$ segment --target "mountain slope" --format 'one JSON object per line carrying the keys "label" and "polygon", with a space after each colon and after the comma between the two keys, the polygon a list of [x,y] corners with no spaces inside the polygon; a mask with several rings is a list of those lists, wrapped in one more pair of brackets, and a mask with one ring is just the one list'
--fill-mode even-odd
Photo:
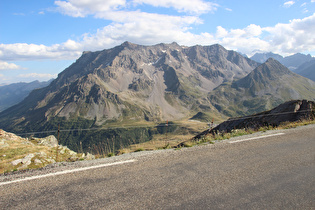
{"label": "mountain slope", "polygon": [[62,72],[58,76],[48,87],[33,91],[24,101],[0,114],[0,125],[9,131],[16,127],[35,126],[42,125],[54,118],[64,118],[68,121],[79,118],[92,121],[98,126],[108,122],[140,121],[145,120],[153,121],[180,119],[201,110],[204,104],[211,110],[211,104],[204,100],[208,92],[224,82],[242,78],[255,68],[259,64],[233,51],[228,51],[219,45],[184,47],[175,43],[169,44],[161,44],[153,46],[143,46],[126,42],[121,45],[111,49],[95,52],[86,52],[74,63]]}
{"label": "mountain slope", "polygon": [[300,75],[310,79],[314,81],[315,81],[315,60],[313,60],[308,62],[307,62],[300,66],[299,67],[296,71],[296,73]]}
{"label": "mountain slope", "polygon": [[315,100],[315,82],[294,73],[274,59],[269,58],[265,63],[259,66],[245,77],[237,81],[230,83],[222,84],[208,95],[209,100],[219,111],[228,116],[240,116],[250,114],[267,110],[289,100],[296,99],[300,99]]}
{"label": "mountain slope", "polygon": [[274,58],[274,59],[279,61],[280,62],[284,59],[283,56],[279,55],[280,54],[275,54],[271,52],[267,52],[269,53],[256,53],[251,57],[249,58],[257,62],[262,63],[266,62],[269,58]]}
{"label": "mountain slope", "polygon": [[290,69],[294,71],[296,69],[301,65],[305,63],[310,61],[315,60],[314,56],[313,58],[310,54],[307,55],[299,53],[297,53],[295,54],[290,56],[284,57],[283,61],[281,61],[282,64],[286,66]]}
{"label": "mountain slope", "polygon": [[51,83],[52,80],[45,82],[34,81],[29,83],[20,82],[22,83],[15,83],[7,85],[1,86],[0,87],[0,112],[10,107],[11,106],[20,102],[33,90],[39,88],[41,88],[47,86]]}

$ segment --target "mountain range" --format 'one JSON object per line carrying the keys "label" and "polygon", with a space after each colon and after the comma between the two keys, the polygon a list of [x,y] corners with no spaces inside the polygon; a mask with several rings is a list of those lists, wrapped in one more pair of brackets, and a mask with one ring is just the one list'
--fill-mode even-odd
{"label": "mountain range", "polygon": [[[274,59],[269,59],[262,64],[245,57],[235,51],[227,50],[220,45],[202,46],[198,45],[190,47],[181,46],[176,43],[145,46],[126,42],[113,48],[95,52],[83,52],[82,56],[62,72],[46,87],[32,91],[22,102],[0,113],[0,128],[10,132],[31,132],[55,129],[59,123],[64,129],[76,128],[100,128],[115,125],[133,124],[149,122],[156,122],[180,120],[198,116],[206,116],[219,119],[262,111],[291,99],[300,99],[315,100],[315,82],[294,73]],[[95,136],[95,132],[87,134],[78,133],[76,138],[68,137],[63,143],[73,149],[80,140],[87,147],[97,138],[105,138],[105,132],[100,132]],[[113,133],[112,135],[129,138],[135,138],[152,135],[153,130],[144,130],[134,133]]]}
{"label": "mountain range", "polygon": [[68,119],[80,117],[90,120],[94,120],[100,125],[110,120],[118,121],[131,120],[171,120],[184,118],[194,110],[198,110],[207,94],[220,84],[244,77],[256,67],[257,63],[233,51],[228,51],[219,45],[205,46],[182,47],[175,43],[169,44],[161,44],[153,46],[142,46],[126,42],[121,45],[111,49],[95,52],[86,52],[74,63],[66,69],[47,87],[34,91],[21,103],[1,113],[2,119],[8,118],[17,122],[16,126],[36,123],[38,119],[46,121],[54,117],[64,117]]}
{"label": "mountain range", "polygon": [[240,116],[268,110],[286,101],[297,99],[303,99],[315,100],[315,82],[292,72],[289,69],[273,58],[269,58],[267,61],[256,68],[245,77],[239,80],[234,81],[231,83],[223,84],[219,86],[214,90],[209,93],[208,98],[211,102],[219,111],[228,116]]}
{"label": "mountain range", "polygon": [[311,60],[311,61],[305,63],[299,66],[297,70],[295,72],[302,76],[303,76],[312,80],[315,81],[315,60]]}
{"label": "mountain range", "polygon": [[20,102],[26,97],[27,97],[30,92],[35,89],[44,87],[48,85],[49,85],[52,80],[44,82],[35,81],[28,83],[23,82],[0,86],[0,112]]}
{"label": "mountain range", "polygon": [[277,60],[282,64],[287,67],[291,70],[295,72],[297,72],[297,69],[302,65],[306,63],[311,61],[315,61],[315,58],[310,55],[311,54],[305,55],[306,54],[296,53],[296,54],[284,57],[278,54],[275,54],[271,52],[267,53],[257,53],[250,57],[253,60],[260,63],[264,63],[266,61],[270,58],[273,58]]}

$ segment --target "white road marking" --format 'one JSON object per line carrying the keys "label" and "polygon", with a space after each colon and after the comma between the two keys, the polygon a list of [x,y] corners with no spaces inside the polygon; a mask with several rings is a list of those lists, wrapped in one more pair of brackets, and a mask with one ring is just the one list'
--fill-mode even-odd
{"label": "white road marking", "polygon": [[283,135],[286,133],[275,133],[277,134],[273,134],[261,136],[255,137],[244,139],[233,141],[228,142],[230,143],[236,143],[246,141],[259,139],[264,138],[276,136]]}
{"label": "white road marking", "polygon": [[43,175],[34,176],[28,177],[21,179],[14,180],[12,181],[2,182],[1,181],[0,186],[8,184],[14,183],[31,180],[38,179],[46,177],[54,176],[59,175],[70,173],[72,173],[82,171],[99,168],[111,166],[124,164],[126,163],[130,163],[138,161],[134,159],[131,160],[123,161],[98,165],[87,167],[74,169],[62,171],[57,172]]}

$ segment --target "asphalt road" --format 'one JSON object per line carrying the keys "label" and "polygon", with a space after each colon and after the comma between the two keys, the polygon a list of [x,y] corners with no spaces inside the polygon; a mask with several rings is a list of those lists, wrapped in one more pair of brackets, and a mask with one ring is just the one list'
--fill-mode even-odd
{"label": "asphalt road", "polygon": [[[262,138],[254,139],[250,136],[229,140],[215,144],[211,144],[178,150],[159,151],[119,157],[115,159],[106,158],[108,165],[64,174],[54,175],[17,182],[3,183],[0,187],[0,209],[7,209],[161,209],[315,209],[315,124],[295,129],[275,131],[259,134],[269,136]],[[115,165],[109,165],[118,161],[123,161]]]}

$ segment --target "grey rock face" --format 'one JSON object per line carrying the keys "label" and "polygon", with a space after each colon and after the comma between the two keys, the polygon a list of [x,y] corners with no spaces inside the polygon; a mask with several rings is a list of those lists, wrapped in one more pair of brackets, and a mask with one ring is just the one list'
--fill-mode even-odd
{"label": "grey rock face", "polygon": [[58,144],[58,142],[55,136],[51,135],[50,136],[43,138],[33,138],[33,140],[36,140],[38,144],[51,147],[56,147]]}
{"label": "grey rock face", "polygon": [[277,126],[284,122],[293,122],[305,120],[311,120],[315,119],[315,102],[311,101],[303,100],[294,100],[296,101],[291,101],[284,103],[273,109],[269,111],[259,113],[255,115],[238,118],[232,118],[222,123],[212,130],[221,132],[230,131],[234,129],[251,128],[258,128],[264,126]]}
{"label": "grey rock face", "polygon": [[18,168],[18,169],[22,169],[27,168],[27,166],[31,164],[32,157],[33,158],[36,156],[33,154],[28,154],[28,155],[21,159],[18,159],[11,162],[12,165],[15,166],[19,164],[21,164],[23,165]]}
{"label": "grey rock face", "polygon": [[231,118],[212,129],[206,130],[193,138],[195,139],[199,139],[206,135],[210,133],[214,134],[219,133],[231,132],[232,130],[239,129],[257,129],[264,126],[278,126],[284,122],[295,122],[305,120],[315,120],[315,101],[299,100],[293,100],[284,103],[278,106],[271,110],[253,115],[246,116],[237,118]]}

